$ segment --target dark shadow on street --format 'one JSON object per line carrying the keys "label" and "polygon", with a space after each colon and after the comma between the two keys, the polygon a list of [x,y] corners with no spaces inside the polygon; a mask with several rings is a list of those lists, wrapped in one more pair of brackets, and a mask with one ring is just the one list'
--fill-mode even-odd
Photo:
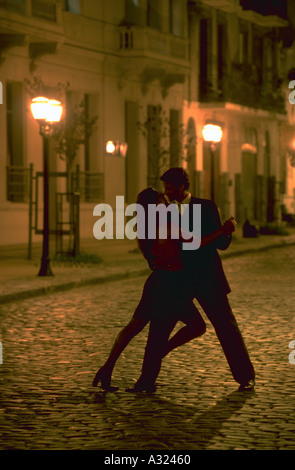
{"label": "dark shadow on street", "polygon": [[187,438],[189,442],[187,449],[192,450],[205,450],[211,441],[220,431],[224,423],[241,410],[246,402],[255,396],[255,392],[242,392],[235,391],[221,399],[213,406],[205,410],[197,405],[180,405],[161,397],[157,394],[136,394],[128,398],[119,393],[116,397],[111,399],[111,405],[106,404],[108,394],[101,392],[96,392],[89,397],[89,401],[98,405],[103,404],[108,422],[113,424],[115,436],[118,420],[121,424],[120,433],[122,441],[122,450],[124,450],[124,429],[128,436],[128,449],[133,442],[136,449],[184,449]]}

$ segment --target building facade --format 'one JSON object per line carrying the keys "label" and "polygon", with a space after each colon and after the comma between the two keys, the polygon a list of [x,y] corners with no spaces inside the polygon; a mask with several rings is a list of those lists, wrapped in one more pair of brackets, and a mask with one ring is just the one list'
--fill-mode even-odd
{"label": "building facade", "polygon": [[[43,92],[52,97],[61,96],[65,119],[70,120],[76,106],[83,102],[84,117],[96,117],[96,125],[92,132],[76,150],[70,168],[66,157],[58,156],[53,138],[50,147],[50,224],[53,234],[57,229],[63,213],[68,211],[69,197],[64,194],[73,189],[80,194],[80,237],[93,238],[93,210],[96,203],[105,202],[115,207],[116,195],[124,196],[126,204],[134,202],[139,191],[149,185],[157,187],[160,173],[169,166],[183,165],[190,172],[191,192],[200,197],[214,197],[223,219],[234,214],[241,224],[247,219],[256,224],[281,221],[281,203],[288,200],[288,211],[293,209],[293,167],[286,167],[286,154],[280,146],[282,124],[292,124],[288,104],[288,69],[292,58],[287,4],[269,11],[260,11],[250,2],[235,0],[101,0],[0,0],[0,74],[3,102],[0,106],[0,217],[1,221],[0,244],[26,243],[31,236],[33,241],[40,241],[42,225],[42,138],[30,110],[31,93]],[[213,153],[203,139],[202,130],[207,121],[222,123],[222,140]],[[129,144],[126,156],[120,151],[107,153],[105,144],[109,141]]]}

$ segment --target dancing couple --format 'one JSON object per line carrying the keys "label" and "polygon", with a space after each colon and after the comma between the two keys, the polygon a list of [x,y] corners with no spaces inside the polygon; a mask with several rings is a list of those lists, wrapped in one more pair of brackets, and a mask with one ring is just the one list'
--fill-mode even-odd
{"label": "dancing couple", "polygon": [[[154,392],[156,388],[156,380],[159,374],[163,358],[174,349],[204,334],[206,330],[205,322],[194,303],[196,299],[213,326],[224,352],[234,379],[238,382],[240,391],[253,390],[255,383],[255,372],[240,330],[229,303],[228,296],[230,290],[217,249],[226,250],[231,243],[232,233],[235,229],[235,222],[232,217],[222,225],[217,207],[213,201],[193,197],[189,191],[189,179],[185,169],[176,167],[168,169],[161,177],[164,187],[163,194],[150,187],[138,194],[137,203],[142,205],[147,215],[148,204],[176,204],[183,209],[189,211],[188,218],[191,231],[194,204],[201,204],[201,241],[196,239],[199,249],[185,249],[185,243],[193,242],[194,234],[190,240],[180,227],[180,235],[178,239],[171,237],[171,223],[167,233],[167,238],[162,239],[158,236],[154,239],[138,239],[139,246],[152,271],[145,283],[140,301],[130,321],[121,331],[116,339],[106,362],[98,371],[93,381],[93,386],[97,386],[100,381],[103,390],[114,391],[118,388],[111,386],[112,373],[117,360],[130,341],[150,323],[141,374],[134,387],[126,390],[130,392]],[[169,338],[175,326],[180,321],[185,325]],[[148,229],[145,223],[146,235]]]}

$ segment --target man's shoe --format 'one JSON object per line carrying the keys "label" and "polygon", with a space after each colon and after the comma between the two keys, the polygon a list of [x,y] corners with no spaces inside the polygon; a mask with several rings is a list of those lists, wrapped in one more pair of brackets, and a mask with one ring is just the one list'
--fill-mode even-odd
{"label": "man's shoe", "polygon": [[244,383],[240,384],[240,386],[238,390],[242,392],[245,391],[250,391],[254,390],[255,385],[255,381],[254,380],[250,380]]}
{"label": "man's shoe", "polygon": [[128,388],[127,387],[126,392],[133,393],[138,393],[143,392],[145,391],[147,393],[155,393],[156,391],[156,385],[154,384],[147,384],[145,385],[141,383],[136,383],[134,387],[132,388]]}

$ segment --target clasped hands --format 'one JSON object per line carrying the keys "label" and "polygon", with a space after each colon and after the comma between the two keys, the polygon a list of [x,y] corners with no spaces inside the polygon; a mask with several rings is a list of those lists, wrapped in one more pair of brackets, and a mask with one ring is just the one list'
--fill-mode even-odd
{"label": "clasped hands", "polygon": [[232,217],[226,221],[225,222],[223,225],[223,230],[225,235],[229,235],[236,230],[237,223],[234,218],[235,217]]}

